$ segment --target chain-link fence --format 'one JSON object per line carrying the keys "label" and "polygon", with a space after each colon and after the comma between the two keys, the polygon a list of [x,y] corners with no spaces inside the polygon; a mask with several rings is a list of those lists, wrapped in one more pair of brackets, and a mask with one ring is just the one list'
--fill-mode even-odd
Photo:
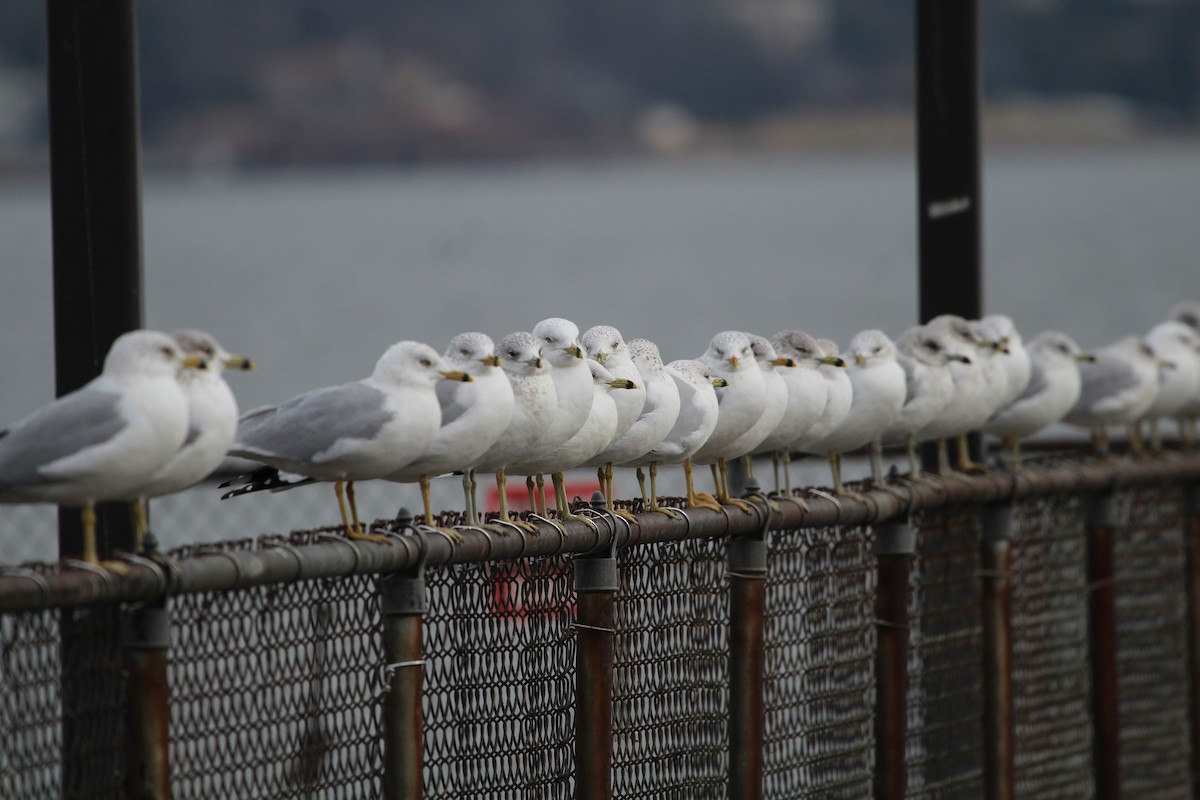
{"label": "chain-link fence", "polygon": [[[393,545],[348,545],[312,532],[173,551],[161,585],[137,581],[152,568],[134,564],[130,576],[103,577],[53,565],[1,575],[0,652],[0,797],[129,797],[129,787],[143,780],[130,709],[150,695],[136,645],[116,632],[139,608],[167,596],[171,628],[165,659],[165,756],[172,795],[185,798],[382,798],[391,761],[382,704],[391,670],[418,665],[422,675],[422,780],[427,797],[567,798],[597,796],[580,778],[577,727],[595,722],[578,702],[580,617],[571,557],[615,538],[617,549],[612,631],[611,795],[626,798],[716,798],[744,795],[728,778],[746,733],[729,711],[734,687],[758,687],[758,783],[770,798],[861,797],[880,793],[875,766],[890,747],[906,754],[908,794],[921,797],[980,797],[1001,781],[1023,798],[1096,795],[1095,649],[1089,629],[1088,498],[1116,481],[1116,655],[1123,782],[1131,796],[1190,796],[1193,761],[1188,575],[1194,510],[1183,501],[1200,474],[1200,456],[1153,464],[1058,463],[1020,478],[1005,475],[889,487],[835,503],[810,495],[808,511],[780,498],[768,516],[760,498],[755,513],[690,511],[688,520],[643,513],[633,525],[600,514],[594,525],[525,533],[501,526],[465,530],[458,548],[438,533],[406,533]],[[982,615],[981,511],[984,504],[1012,504],[1009,691],[1012,748],[1007,775],[995,775],[984,699],[988,631]],[[909,565],[907,722],[900,742],[877,726],[879,636],[876,527],[908,509],[918,521]],[[422,654],[413,665],[388,664],[382,643],[381,576],[424,560],[426,575]],[[730,581],[752,579],[726,564],[731,537],[756,535],[769,526],[761,619],[734,617]],[[732,629],[761,623],[762,675],[734,671]],[[93,585],[96,602],[79,605],[63,587]],[[354,557],[348,566],[329,566],[334,556]],[[387,569],[371,558],[390,552]]]}

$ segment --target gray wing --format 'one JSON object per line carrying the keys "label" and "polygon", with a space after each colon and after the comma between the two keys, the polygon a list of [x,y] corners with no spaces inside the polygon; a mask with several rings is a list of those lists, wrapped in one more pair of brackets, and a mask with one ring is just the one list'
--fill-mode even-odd
{"label": "gray wing", "polygon": [[1035,360],[1030,380],[1022,391],[1010,406],[1028,398],[1038,395],[1045,391],[1050,386],[1046,377],[1046,368]]}
{"label": "gray wing", "polygon": [[43,407],[9,429],[0,439],[0,487],[26,486],[50,483],[54,480],[41,474],[41,468],[58,460],[114,438],[129,424],[119,411],[120,395],[114,392],[84,387]]}
{"label": "gray wing", "polygon": [[460,389],[464,384],[457,381],[439,381],[435,388],[441,411],[441,426],[446,426],[453,422],[468,410],[469,406],[461,402]]}
{"label": "gray wing", "polygon": [[309,461],[318,454],[330,448],[340,439],[370,439],[391,419],[392,414],[384,408],[386,397],[382,391],[366,383],[358,382],[316,390],[293,398],[278,406],[266,407],[249,412],[240,419],[235,443],[230,450],[232,454],[252,458],[272,455],[298,461]]}
{"label": "gray wing", "polygon": [[1082,408],[1095,409],[1099,406],[1108,406],[1121,395],[1139,385],[1138,375],[1126,362],[1106,359],[1095,363],[1085,363],[1080,365],[1081,384],[1081,394],[1077,406]]}

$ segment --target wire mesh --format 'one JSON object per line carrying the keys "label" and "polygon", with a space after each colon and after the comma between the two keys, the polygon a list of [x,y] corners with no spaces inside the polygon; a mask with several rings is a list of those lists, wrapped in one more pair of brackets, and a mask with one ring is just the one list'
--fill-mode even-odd
{"label": "wire mesh", "polygon": [[570,564],[564,556],[543,559],[463,565],[432,571],[427,577],[431,608],[425,619],[425,797],[570,798],[573,785],[575,647],[572,626],[575,617]]}
{"label": "wire mesh", "polygon": [[724,798],[727,757],[728,648],[727,635],[729,616],[724,541],[710,539],[665,543],[629,548],[618,556],[622,585],[614,603],[616,628],[613,703],[614,742],[613,796],[624,798]]}
{"label": "wire mesh", "polygon": [[[117,610],[112,605],[63,611],[49,610],[0,616],[0,789],[5,797],[38,798],[122,798],[123,698]],[[62,644],[63,631],[70,631],[70,642]],[[63,760],[62,752],[73,752],[74,758]]]}
{"label": "wire mesh", "polygon": [[1093,792],[1089,657],[1087,547],[1081,498],[1068,495],[1026,501],[1015,508],[1011,572],[1012,590],[1012,675],[1015,736],[1015,784],[1018,797],[1055,799],[1067,796],[1091,796]]}
{"label": "wire mesh", "polygon": [[351,577],[183,596],[173,602],[169,671],[170,701],[170,754],[173,789],[175,797],[300,798],[354,798],[378,796],[380,722],[377,699],[382,690],[379,603],[373,576]]}
{"label": "wire mesh", "polygon": [[1189,690],[1187,647],[1185,571],[1186,557],[1182,515],[1182,494],[1178,486],[1147,487],[1119,495],[1118,501],[1128,514],[1128,525],[1115,540],[1120,739],[1123,788],[1127,796],[1165,798],[1191,796],[1190,740],[1187,697]]}
{"label": "wire mesh", "polygon": [[861,798],[871,794],[873,759],[874,655],[875,638],[874,615],[875,559],[873,530],[868,527],[781,531],[771,538],[766,606],[766,665],[765,694],[766,716],[764,782],[765,795],[774,798]]}
{"label": "wire mesh", "polygon": [[920,526],[912,574],[909,688],[908,784],[910,797],[982,797],[982,638],[979,527],[978,510],[949,509],[928,515]]}

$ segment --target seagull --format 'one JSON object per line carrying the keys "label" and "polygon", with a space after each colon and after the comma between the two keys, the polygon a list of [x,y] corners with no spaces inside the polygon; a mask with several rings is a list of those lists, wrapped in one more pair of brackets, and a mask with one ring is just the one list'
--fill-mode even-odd
{"label": "seagull", "polygon": [[256,367],[250,359],[228,352],[209,334],[197,329],[176,330],[171,334],[183,353],[201,359],[206,366],[181,370],[178,376],[188,403],[188,428],[184,443],[143,485],[119,499],[130,501],[134,527],[134,552],[140,552],[147,528],[146,501],[150,498],[164,496],[190,487],[207,477],[217,468],[233,441],[238,422],[238,407],[233,393],[223,375],[224,368],[252,370]]}
{"label": "seagull", "polygon": [[726,331],[714,335],[707,350],[698,360],[707,366],[712,375],[726,379],[727,385],[718,391],[719,411],[716,427],[705,444],[692,457],[692,463],[711,464],[716,493],[714,498],[718,503],[735,505],[748,511],[750,505],[730,498],[728,491],[726,459],[739,457],[746,452],[735,447],[739,438],[751,428],[762,415],[766,405],[762,371],[755,360],[749,338],[742,332]]}
{"label": "seagull", "polygon": [[[1158,371],[1160,364],[1153,351],[1141,337],[1129,335],[1103,348],[1095,350],[1095,362],[1079,364],[1082,383],[1079,399],[1065,417],[1067,423],[1091,429],[1094,447],[1098,453],[1106,454],[1109,440],[1109,426],[1116,424],[1133,425],[1153,404],[1159,388]],[[1138,453],[1142,448],[1135,427],[1131,427],[1131,449]]]}
{"label": "seagull", "polygon": [[617,423],[616,404],[611,395],[612,390],[631,390],[637,388],[633,381],[615,378],[597,361],[588,358],[585,363],[592,381],[592,403],[585,422],[573,436],[555,447],[542,450],[530,460],[508,468],[514,474],[539,475],[550,473],[553,479],[558,520],[588,520],[571,512],[565,490],[563,472],[584,464],[607,446],[612,439]]}
{"label": "seagull", "polygon": [[507,485],[506,466],[531,457],[537,452],[540,439],[554,418],[556,407],[556,392],[548,363],[542,358],[540,341],[528,332],[513,332],[502,338],[497,347],[502,369],[510,385],[514,403],[511,420],[500,436],[470,467],[471,473],[481,470],[494,473],[499,496],[500,511],[499,520],[525,527],[524,523],[511,518],[507,503]]}
{"label": "seagull", "polygon": [[[617,329],[607,325],[599,325],[591,328],[580,337],[580,343],[588,357],[597,361],[616,379],[624,379],[634,384],[635,388],[610,394],[617,409],[617,424],[613,439],[609,446],[583,466],[596,467],[599,483],[610,511],[614,510],[612,505],[613,495],[612,481],[614,458],[622,452],[613,453],[609,451],[619,443],[641,415],[647,396],[647,390],[639,369],[633,360],[631,348],[627,345]],[[622,443],[621,450],[628,449],[628,445]]]}
{"label": "seagull", "polygon": [[[436,391],[441,413],[440,425],[432,443],[424,454],[397,472],[387,476],[387,480],[420,483],[426,527],[435,528],[429,493],[429,478],[457,470],[464,470],[464,490],[468,523],[473,524],[474,519],[469,465],[481,457],[501,436],[511,421],[514,407],[513,390],[500,365],[493,340],[484,333],[468,332],[453,337],[442,357],[450,367],[471,377],[469,382],[438,381]],[[441,528],[457,541],[461,538],[455,531]]]}
{"label": "seagull", "polygon": [[[834,483],[835,495],[846,495],[842,484],[841,454],[868,444],[876,443],[900,412],[905,398],[905,378],[903,370],[896,360],[895,345],[881,330],[869,329],[855,334],[849,344],[847,372],[853,388],[850,409],[839,425],[825,438],[807,446],[808,451],[824,455],[828,458]],[[873,477],[878,482],[883,482],[882,465],[877,448],[872,454]]]}
{"label": "seagull", "polygon": [[[1200,418],[1200,394],[1180,410],[1180,426],[1181,436],[1186,446],[1192,446],[1196,438],[1197,419]],[[1181,301],[1173,307],[1169,315],[1170,319],[1182,322],[1200,334],[1200,302],[1192,301]]]}
{"label": "seagull", "polygon": [[967,434],[981,426],[996,411],[996,404],[980,360],[986,346],[967,320],[959,316],[946,314],[934,318],[922,326],[927,333],[944,337],[944,343],[954,354],[965,356],[965,360],[952,361],[949,365],[955,388],[950,400],[935,420],[917,433],[918,441],[934,440],[938,442],[939,472],[944,475],[950,471],[946,439],[957,439],[959,469],[976,470],[982,467],[971,460],[968,447]]}
{"label": "seagull", "polygon": [[1031,358],[1031,377],[1022,393],[1008,405],[996,412],[983,426],[983,432],[1002,437],[1004,450],[1013,466],[1020,467],[1020,440],[1063,418],[1078,400],[1081,391],[1080,362],[1095,362],[1095,357],[1082,351],[1073,339],[1059,331],[1046,331],[1032,339],[1027,348]]}
{"label": "seagull", "polygon": [[[588,466],[598,466],[602,459],[610,465],[630,466],[629,462],[640,458],[662,442],[675,423],[680,410],[679,390],[674,379],[666,372],[657,346],[651,341],[638,338],[628,343],[630,353],[645,390],[645,399],[639,417],[624,434],[615,438],[601,454],[589,462]],[[607,485],[601,482],[607,498],[613,497],[611,466],[606,471]],[[644,485],[644,476],[639,467],[638,478],[644,500],[647,500]],[[626,392],[614,392],[615,399]],[[649,510],[660,510],[656,507]]]}
{"label": "seagull", "polygon": [[[1145,341],[1160,359],[1159,374],[1159,390],[1154,401],[1144,416],[1149,420],[1153,447],[1157,450],[1162,446],[1158,420],[1165,417],[1175,418],[1184,416],[1185,409],[1200,397],[1200,334],[1194,329],[1179,321],[1164,321],[1155,326],[1145,335]],[[1187,426],[1181,423],[1181,430]]]}
{"label": "seagull", "polygon": [[884,432],[882,439],[884,443],[904,442],[909,462],[909,480],[917,480],[920,471],[917,460],[917,433],[935,420],[943,411],[954,395],[955,387],[949,364],[954,362],[971,363],[968,357],[951,351],[944,335],[929,331],[922,326],[913,326],[896,339],[897,359],[905,374],[905,400],[900,412]]}
{"label": "seagull", "polygon": [[134,495],[184,444],[188,429],[188,402],[179,378],[182,369],[203,367],[202,357],[184,354],[174,338],[158,331],[138,330],[119,335],[108,351],[100,375],[80,388],[44,405],[0,434],[0,503],[53,503],[80,507],[83,527],[83,561],[98,564],[95,536],[95,503]]}
{"label": "seagull", "polygon": [[1023,392],[1031,377],[1031,358],[1026,349],[1021,335],[1010,317],[1002,314],[993,314],[984,317],[974,323],[974,328],[982,340],[989,345],[994,353],[993,359],[1002,367],[1005,374],[1005,392],[996,402],[997,409],[1006,407]]}
{"label": "seagull", "polygon": [[642,466],[649,466],[650,482],[650,494],[645,507],[650,511],[667,511],[658,506],[656,479],[658,464],[683,464],[687,490],[687,504],[688,508],[707,507],[720,512],[721,507],[711,496],[699,495],[694,490],[691,458],[706,442],[717,425],[719,409],[715,388],[724,388],[728,384],[724,378],[713,376],[706,365],[696,360],[676,360],[666,365],[664,372],[675,384],[678,395],[678,412],[668,432],[650,451],[623,465],[637,467],[640,476]]}
{"label": "seagull", "polygon": [[836,356],[823,356],[815,339],[808,334],[798,330],[785,330],[776,333],[770,342],[779,355],[791,358],[796,365],[794,369],[782,369],[775,372],[782,378],[787,389],[788,398],[783,420],[759,446],[755,452],[772,454],[774,464],[776,492],[780,489],[779,469],[782,461],[784,467],[784,490],[791,495],[790,454],[792,445],[811,430],[821,417],[826,405],[828,395],[827,380],[819,369],[824,365],[844,368],[844,362]]}
{"label": "seagull", "polygon": [[[564,444],[582,428],[591,411],[593,400],[592,375],[577,340],[579,333],[575,323],[559,318],[548,318],[538,323],[533,330],[533,335],[540,343],[542,356],[551,366],[550,374],[555,387],[556,403],[554,417],[543,433],[536,455],[552,451]],[[536,506],[538,514],[545,515],[545,507],[542,472],[528,470],[528,464],[510,463],[507,469],[509,473],[527,476],[526,484],[529,492],[531,509]],[[535,481],[537,488],[536,505],[534,494]],[[562,482],[562,475],[551,478]]]}
{"label": "seagull", "polygon": [[[788,409],[789,400],[788,387],[779,371],[795,371],[796,363],[791,357],[778,355],[769,340],[764,337],[747,333],[754,359],[762,373],[765,402],[763,412],[751,428],[730,445],[730,451],[741,451],[742,464],[746,477],[752,477],[752,454],[762,448],[762,444],[781,424]],[[773,452],[773,448],[762,451]]]}
{"label": "seagull", "polygon": [[853,386],[846,369],[845,361],[839,357],[839,347],[832,339],[815,339],[815,352],[818,357],[818,370],[825,382],[826,392],[826,400],[819,418],[807,431],[791,444],[789,449],[798,452],[815,452],[813,445],[829,436],[848,414],[853,400]]}
{"label": "seagull", "polygon": [[230,453],[320,481],[333,481],[343,525],[349,538],[384,542],[387,538],[362,531],[353,490],[355,481],[388,477],[425,454],[438,433],[441,415],[435,386],[439,380],[472,381],[470,374],[449,369],[442,357],[426,344],[405,340],[392,345],[379,359],[371,376],[358,381],[310,391],[279,404],[250,411],[241,417]]}

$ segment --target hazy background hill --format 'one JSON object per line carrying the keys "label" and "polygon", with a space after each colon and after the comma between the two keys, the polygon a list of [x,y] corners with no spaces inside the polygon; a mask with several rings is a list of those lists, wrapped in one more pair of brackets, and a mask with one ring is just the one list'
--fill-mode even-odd
{"label": "hazy background hill", "polygon": [[[812,144],[886,144],[911,135],[913,5],[892,0],[511,0],[507,2],[356,0],[208,0],[201,2],[142,2],[140,12],[144,133],[148,159],[220,165],[373,162],[727,148],[784,149]],[[1193,2],[999,0],[982,4],[985,89],[997,137],[1124,138],[1147,130],[1191,133],[1200,119],[1200,4]],[[0,158],[36,153],[44,144],[44,8],[40,0],[14,0],[0,9]]]}

